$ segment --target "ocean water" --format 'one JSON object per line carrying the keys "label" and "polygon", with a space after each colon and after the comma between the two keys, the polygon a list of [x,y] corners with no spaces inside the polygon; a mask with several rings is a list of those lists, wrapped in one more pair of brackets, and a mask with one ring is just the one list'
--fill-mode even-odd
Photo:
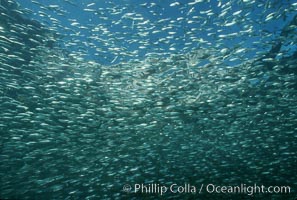
{"label": "ocean water", "polygon": [[297,43],[297,2],[292,0],[275,1],[233,0],[145,1],[141,0],[79,1],[72,0],[34,1],[0,0],[0,199],[91,199],[293,199],[297,198]]}

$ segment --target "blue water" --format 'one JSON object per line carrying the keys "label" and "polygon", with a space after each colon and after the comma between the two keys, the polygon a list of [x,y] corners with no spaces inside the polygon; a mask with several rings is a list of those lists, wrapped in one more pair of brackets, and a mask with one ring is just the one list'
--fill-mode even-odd
{"label": "blue water", "polygon": [[[226,35],[224,34],[235,33],[243,29],[243,24],[239,21],[244,19],[244,16],[240,17],[236,26],[222,28],[217,25],[225,22],[216,17],[223,9],[218,6],[219,2],[213,0],[202,3],[198,3],[192,6],[187,5],[192,1],[179,1],[180,6],[170,6],[174,1],[165,0],[153,1],[134,0],[114,1],[73,1],[71,4],[61,0],[51,1],[42,0],[38,2],[45,6],[54,5],[59,5],[58,10],[62,10],[66,14],[62,16],[54,9],[42,10],[47,16],[40,15],[40,7],[30,1],[17,1],[24,7],[29,9],[34,13],[29,16],[32,18],[54,27],[56,31],[65,36],[61,42],[61,47],[68,41],[78,40],[77,45],[66,48],[75,52],[81,51],[84,58],[108,65],[135,59],[144,60],[146,53],[186,53],[194,49],[205,47],[213,47],[217,45],[219,34]],[[256,48],[264,51],[269,49],[269,45],[262,45],[266,42],[270,42],[274,38],[265,37],[261,37],[263,31],[272,33],[272,37],[277,36],[280,32],[280,28],[291,20],[295,12],[287,12],[282,10],[290,8],[290,5],[295,2],[283,0],[270,2],[274,6],[263,8],[269,2],[261,1],[257,3],[259,6],[252,5],[252,8],[245,8],[240,15],[247,15],[248,24],[254,28],[252,30],[253,34],[249,37],[234,37],[231,39],[223,41],[221,46],[225,48],[231,48],[241,43],[244,48]],[[122,19],[122,24],[114,25],[125,13],[135,13],[139,14],[145,19],[154,24],[159,20],[164,19],[169,19],[167,22],[158,24],[158,30],[169,24],[170,20],[175,20],[181,17],[185,19],[175,22],[176,26],[169,30],[176,33],[169,43],[161,43],[157,45],[152,44],[159,39],[168,36],[165,30],[157,34],[149,34],[142,37],[138,37],[136,28],[133,29],[133,20],[128,18]],[[94,41],[89,37],[97,36],[104,41],[107,41],[109,37],[105,35],[100,35],[100,31],[94,34],[91,30],[92,28],[98,26],[100,30],[100,25],[108,28],[111,34],[116,33],[124,38],[116,41],[115,46],[120,47],[124,47],[126,52],[138,51],[137,55],[130,56],[118,55],[110,52],[103,42]],[[205,30],[197,31],[194,37],[207,42],[207,44],[195,41],[185,35],[186,32],[194,28],[199,28],[202,23],[187,23],[191,20],[196,21],[201,12],[211,10],[214,12],[213,21],[208,22],[208,26],[212,30]],[[274,12],[282,13],[282,11],[286,14],[276,19],[261,23],[259,16],[267,15]],[[232,17],[232,13],[241,10],[243,3],[239,3],[235,1],[230,1],[232,6],[225,18]],[[148,49],[139,49],[138,41],[132,44],[126,42],[133,39],[139,41],[147,41],[151,44]],[[74,19],[83,26],[88,27],[84,29],[76,28],[70,25],[70,19]],[[105,10],[107,8],[120,10],[125,8],[122,14],[114,15]],[[245,52],[245,58],[247,59],[255,57],[255,51]],[[92,12],[87,12],[82,9],[101,9],[100,14],[96,15]],[[53,18],[59,21],[60,27],[55,26],[50,18]],[[184,49],[186,43],[193,43],[186,49]],[[239,64],[239,62],[227,63],[232,65]],[[229,1],[221,1],[223,6]],[[171,45],[174,45],[174,50],[170,50]],[[103,15],[107,20],[100,19]],[[261,43],[256,45],[252,42],[260,42]],[[128,29],[123,29],[123,26],[128,26]],[[72,32],[79,33],[78,37]],[[99,46],[100,52],[96,51]],[[87,5],[96,3],[88,7]],[[86,44],[91,42],[92,45]],[[111,62],[116,58],[115,62]]]}

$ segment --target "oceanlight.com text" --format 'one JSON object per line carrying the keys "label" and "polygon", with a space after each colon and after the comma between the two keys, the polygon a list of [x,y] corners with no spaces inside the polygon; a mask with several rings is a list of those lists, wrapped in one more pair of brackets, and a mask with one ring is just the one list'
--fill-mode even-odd
{"label": "oceanlight.com text", "polygon": [[137,193],[154,194],[158,194],[162,195],[168,193],[200,194],[204,193],[217,194],[246,194],[250,196],[257,194],[288,194],[292,192],[290,186],[268,186],[253,184],[255,185],[249,185],[245,184],[224,186],[225,185],[218,185],[210,183],[211,184],[206,184],[194,185],[186,183],[181,185],[177,184],[165,185],[154,183],[149,184],[132,184],[134,185],[126,184],[123,187],[123,191],[129,193]]}

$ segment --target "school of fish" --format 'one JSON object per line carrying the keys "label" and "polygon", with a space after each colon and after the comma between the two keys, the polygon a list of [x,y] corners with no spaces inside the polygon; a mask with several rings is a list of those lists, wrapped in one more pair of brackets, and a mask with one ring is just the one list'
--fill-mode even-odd
{"label": "school of fish", "polygon": [[[204,190],[200,193],[167,193],[163,195],[146,192],[124,192],[122,186],[138,184],[180,185],[191,184],[198,188],[202,184],[233,185],[248,184],[290,186],[290,193],[254,194],[258,199],[294,199],[297,195],[297,11],[297,2],[292,0],[281,1],[231,0],[192,0],[184,2],[176,0],[156,1],[117,0],[93,1],[56,0],[45,3],[35,0],[29,1],[34,9],[27,8],[20,2],[12,0],[0,0],[0,162],[0,199],[160,199],[249,199],[247,194],[211,194]],[[74,8],[89,20],[83,22],[67,8]],[[278,25],[271,30],[269,25],[276,21]],[[167,12],[177,13],[173,18]]]}

